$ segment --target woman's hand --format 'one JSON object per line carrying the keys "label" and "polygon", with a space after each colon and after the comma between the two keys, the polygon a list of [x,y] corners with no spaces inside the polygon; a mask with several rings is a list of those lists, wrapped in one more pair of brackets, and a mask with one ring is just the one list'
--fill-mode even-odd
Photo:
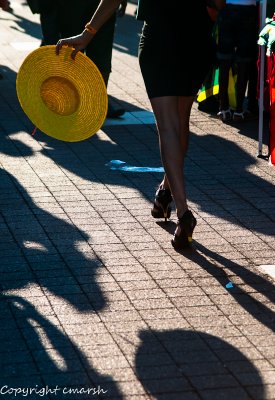
{"label": "woman's hand", "polygon": [[[88,25],[94,28],[95,32],[99,30],[102,25],[109,19],[122,3],[122,10],[127,4],[127,0],[101,0],[99,5],[95,13],[92,17]],[[82,34],[68,38],[63,39],[59,40],[56,46],[56,54],[58,55],[60,51],[63,46],[68,46],[74,48],[70,56],[74,59],[78,51],[85,49],[94,36],[87,28],[82,33]]]}
{"label": "woman's hand", "polygon": [[94,35],[93,35],[85,30],[80,35],[74,36],[69,38],[61,39],[57,42],[56,49],[56,53],[58,56],[60,51],[63,46],[68,46],[74,48],[71,54],[72,59],[75,59],[77,53],[81,50],[85,49],[89,43],[92,39]]}

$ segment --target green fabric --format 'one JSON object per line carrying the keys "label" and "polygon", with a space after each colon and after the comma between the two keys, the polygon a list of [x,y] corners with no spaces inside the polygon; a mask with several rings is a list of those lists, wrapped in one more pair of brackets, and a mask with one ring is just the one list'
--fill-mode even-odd
{"label": "green fabric", "polygon": [[[211,96],[219,94],[219,68],[214,68],[209,73],[206,78],[198,96],[197,99],[198,102],[202,102]],[[236,107],[236,73],[233,68],[230,68],[229,75],[228,92],[229,102],[230,108],[235,109]]]}
{"label": "green fabric", "polygon": [[200,102],[205,100],[210,96],[218,94],[219,90],[219,68],[215,68],[211,71],[210,71],[206,78],[198,96],[197,101]]}
{"label": "green fabric", "polygon": [[275,47],[275,21],[269,18],[267,18],[266,21],[266,25],[262,30],[259,35],[259,37],[258,44],[262,46],[266,45],[269,50],[273,50]]}

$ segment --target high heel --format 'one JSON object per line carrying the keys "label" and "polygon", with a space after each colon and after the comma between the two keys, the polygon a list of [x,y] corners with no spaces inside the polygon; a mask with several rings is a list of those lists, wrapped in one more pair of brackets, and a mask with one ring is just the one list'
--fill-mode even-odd
{"label": "high heel", "polygon": [[173,199],[172,198],[170,189],[161,189],[159,188],[156,193],[154,202],[153,207],[151,211],[151,215],[155,218],[165,218],[165,223],[169,217],[170,219],[171,212],[171,208],[170,203],[171,203]]}
{"label": "high heel", "polygon": [[183,216],[179,218],[177,223],[177,227],[180,227],[181,230],[179,235],[175,234],[172,240],[171,239],[172,246],[176,249],[183,249],[187,247],[191,244],[192,240],[192,235],[195,228],[197,222],[195,218],[190,210],[187,210],[183,215]]}

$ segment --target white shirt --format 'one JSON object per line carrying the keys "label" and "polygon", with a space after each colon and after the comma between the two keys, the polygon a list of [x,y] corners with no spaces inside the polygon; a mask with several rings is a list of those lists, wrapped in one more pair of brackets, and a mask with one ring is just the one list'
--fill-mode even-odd
{"label": "white shirt", "polygon": [[226,0],[226,4],[240,5],[249,6],[253,5],[256,6],[256,0]]}

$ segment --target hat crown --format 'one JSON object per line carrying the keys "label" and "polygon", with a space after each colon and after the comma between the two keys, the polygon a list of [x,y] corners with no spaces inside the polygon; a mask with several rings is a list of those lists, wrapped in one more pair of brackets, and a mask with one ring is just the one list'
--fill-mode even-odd
{"label": "hat crown", "polygon": [[60,76],[51,76],[44,81],[41,85],[40,90],[40,94],[43,101],[47,108],[53,112],[59,115],[66,116],[70,115],[77,111],[80,101],[80,97],[78,91],[72,82],[65,78]]}

